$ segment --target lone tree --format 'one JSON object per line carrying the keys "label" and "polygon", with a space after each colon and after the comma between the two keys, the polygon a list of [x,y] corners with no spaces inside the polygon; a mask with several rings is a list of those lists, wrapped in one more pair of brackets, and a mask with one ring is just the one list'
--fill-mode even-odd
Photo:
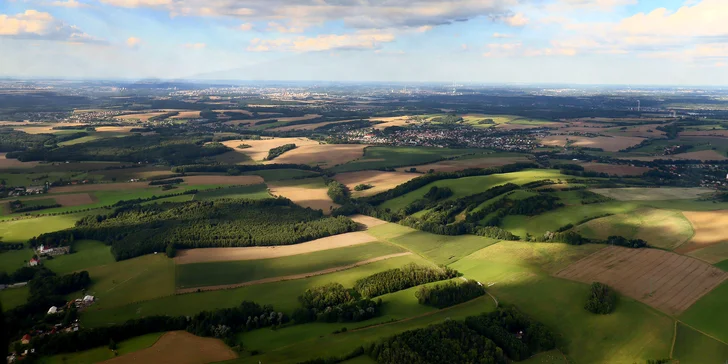
{"label": "lone tree", "polygon": [[165,253],[166,253],[167,257],[172,258],[174,258],[176,255],[176,249],[173,244],[168,244],[170,245],[167,245]]}
{"label": "lone tree", "polygon": [[589,296],[584,309],[596,314],[609,314],[615,310],[617,298],[616,293],[607,285],[599,282],[595,282],[591,284]]}

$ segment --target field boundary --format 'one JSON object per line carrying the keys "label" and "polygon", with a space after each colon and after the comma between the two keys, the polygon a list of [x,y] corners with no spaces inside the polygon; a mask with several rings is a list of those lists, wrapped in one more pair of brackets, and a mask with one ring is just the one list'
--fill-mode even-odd
{"label": "field boundary", "polygon": [[178,294],[182,294],[206,291],[210,291],[226,289],[232,289],[261,284],[309,278],[315,276],[333,273],[380,261],[403,256],[412,255],[410,251],[401,253],[391,254],[361,261],[350,265],[336,267],[318,271],[293,275],[274,277],[250,281],[236,284],[208,286],[180,289],[175,292]]}
{"label": "field boundary", "polygon": [[677,332],[678,320],[675,320],[674,323],[674,329],[672,342],[670,351],[669,356],[670,359],[673,359],[674,355],[674,350],[676,342]]}

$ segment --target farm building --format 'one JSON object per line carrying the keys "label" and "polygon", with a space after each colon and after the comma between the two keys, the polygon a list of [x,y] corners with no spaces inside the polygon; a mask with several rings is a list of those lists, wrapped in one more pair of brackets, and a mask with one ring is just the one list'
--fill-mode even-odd
{"label": "farm building", "polygon": [[40,245],[37,250],[38,254],[43,255],[49,255],[53,256],[62,255],[70,253],[70,247],[67,246],[65,247],[47,248],[43,245]]}
{"label": "farm building", "polygon": [[58,313],[58,308],[55,306],[51,306],[53,307],[50,307],[47,313],[49,315]]}

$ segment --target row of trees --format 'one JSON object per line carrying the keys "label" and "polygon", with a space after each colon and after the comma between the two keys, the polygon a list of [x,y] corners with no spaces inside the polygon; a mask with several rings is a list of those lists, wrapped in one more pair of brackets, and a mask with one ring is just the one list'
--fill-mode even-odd
{"label": "row of trees", "polygon": [[312,288],[305,291],[298,299],[302,307],[298,309],[294,312],[293,317],[296,323],[302,323],[315,321],[330,322],[354,322],[363,321],[378,316],[380,313],[381,299],[376,301],[366,298],[361,298],[356,295],[338,283],[331,283],[326,285]]}
{"label": "row of trees", "polygon": [[149,182],[149,185],[152,186],[165,185],[169,185],[182,183],[185,181],[181,178],[171,178],[173,179],[155,180]]}
{"label": "row of trees", "polygon": [[266,164],[244,165],[211,164],[198,164],[196,165],[185,165],[172,167],[172,172],[177,173],[191,173],[195,172],[200,173],[228,173],[231,171],[236,171],[233,173],[240,174],[248,172],[282,169],[297,169],[301,170],[321,172],[321,169],[317,166],[313,166],[301,164]]}
{"label": "row of trees", "polygon": [[170,245],[180,248],[223,247],[289,245],[356,230],[357,224],[345,217],[325,217],[321,211],[298,206],[287,199],[279,198],[259,200],[238,200],[224,199],[212,201],[199,201],[145,205],[130,205],[118,207],[114,212],[108,215],[87,216],[77,222],[75,228],[39,235],[28,242],[33,246],[48,243],[51,247],[70,239],[90,239],[102,241],[112,246],[112,252],[118,261],[146,254],[164,251]]}
{"label": "row of trees", "polygon": [[437,284],[431,287],[425,286],[421,286],[415,293],[419,303],[425,305],[432,306],[440,309],[462,303],[484,295],[485,291],[481,284],[471,280],[466,282],[458,283],[451,281],[441,284]]}
{"label": "row of trees", "polygon": [[392,269],[377,273],[357,280],[354,286],[354,290],[364,297],[375,297],[389,293],[395,292],[423,284],[438,281],[449,279],[458,276],[458,272],[448,267],[437,268],[428,266],[422,266],[412,263],[399,268]]}
{"label": "row of trees", "polygon": [[270,149],[268,154],[266,158],[264,159],[268,160],[272,160],[286,152],[294,149],[297,148],[296,144],[290,143],[291,144],[286,144]]}

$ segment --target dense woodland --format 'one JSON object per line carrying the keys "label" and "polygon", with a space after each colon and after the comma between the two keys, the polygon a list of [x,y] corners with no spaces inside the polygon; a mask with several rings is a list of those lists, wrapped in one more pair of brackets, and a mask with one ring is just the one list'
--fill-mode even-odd
{"label": "dense woodland", "polygon": [[178,248],[227,247],[289,245],[356,230],[357,224],[345,217],[325,217],[321,211],[302,208],[288,200],[279,198],[259,200],[221,200],[122,206],[109,215],[88,216],[78,221],[75,228],[41,235],[28,241],[31,246],[47,245],[56,246],[68,240],[89,239],[100,240],[112,246],[112,252],[118,261],[146,254],[165,251],[168,244]]}
{"label": "dense woodland", "polygon": [[503,307],[494,312],[466,318],[463,322],[450,320],[443,323],[401,333],[364,348],[364,352],[379,363],[447,364],[454,363],[507,363],[509,359],[517,361],[523,360],[537,353],[553,349],[555,345],[553,334],[546,327],[511,307]]}
{"label": "dense woodland", "polygon": [[338,283],[332,283],[312,288],[305,291],[298,299],[302,307],[296,310],[293,315],[293,318],[296,323],[303,323],[315,321],[328,322],[354,322],[363,321],[378,316],[380,313],[381,299],[376,301],[366,298],[361,298],[356,295]]}
{"label": "dense woodland", "polygon": [[427,286],[422,286],[417,290],[415,294],[420,304],[436,307],[441,309],[465,302],[484,295],[485,291],[481,284],[475,281],[470,280],[465,282],[455,282],[451,281],[429,287]]}
{"label": "dense woodland", "polygon": [[294,149],[298,147],[294,144],[290,143],[291,144],[286,144],[281,146],[270,149],[268,154],[265,160],[272,160],[286,152]]}
{"label": "dense woodland", "polygon": [[145,135],[136,134],[121,138],[110,138],[59,147],[46,147],[31,149],[21,152],[8,153],[8,158],[16,158],[22,161],[112,161],[154,163],[162,163],[174,165],[188,164],[206,161],[211,157],[230,151],[231,149],[219,143],[207,143],[212,141],[212,137],[202,137],[198,135]]}
{"label": "dense woodland", "polygon": [[428,266],[420,266],[413,263],[402,267],[388,270],[371,275],[357,280],[354,286],[354,290],[364,297],[375,297],[389,293],[395,292],[423,284],[453,278],[458,276],[458,272],[448,267],[439,268]]}

